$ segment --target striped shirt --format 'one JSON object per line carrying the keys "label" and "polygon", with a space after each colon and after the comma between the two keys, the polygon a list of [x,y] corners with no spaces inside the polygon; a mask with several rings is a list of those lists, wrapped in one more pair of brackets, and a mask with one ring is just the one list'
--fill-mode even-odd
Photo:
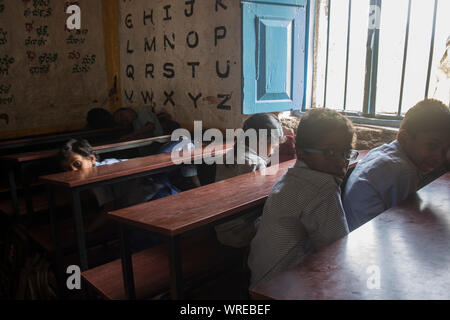
{"label": "striped shirt", "polygon": [[348,229],[340,197],[340,186],[341,180],[333,175],[309,169],[304,162],[297,160],[296,164],[280,179],[274,187],[265,204],[256,236],[252,239],[248,262],[251,272],[251,287],[271,278],[278,273],[301,262],[304,258],[316,251],[334,242],[348,233]]}

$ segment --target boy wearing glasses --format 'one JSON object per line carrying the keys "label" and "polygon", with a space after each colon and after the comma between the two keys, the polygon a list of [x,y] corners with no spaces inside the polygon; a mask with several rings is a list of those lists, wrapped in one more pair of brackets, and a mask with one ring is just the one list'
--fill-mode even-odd
{"label": "boy wearing glasses", "polygon": [[325,109],[312,109],[303,116],[297,130],[296,141],[297,162],[275,185],[265,204],[258,230],[252,241],[248,261],[251,272],[251,287],[271,278],[278,273],[301,262],[304,258],[339,239],[348,233],[348,228],[340,196],[340,184],[346,173],[349,160],[356,159],[358,153],[352,149],[354,130],[351,122],[344,116],[333,110]]}
{"label": "boy wearing glasses", "polygon": [[371,150],[364,159],[360,161],[348,179],[344,193],[343,202],[350,232],[406,198],[424,184],[422,181],[429,180],[430,173],[443,166],[450,143],[450,108],[438,100],[428,99],[418,103],[407,112],[401,124],[396,140]]}

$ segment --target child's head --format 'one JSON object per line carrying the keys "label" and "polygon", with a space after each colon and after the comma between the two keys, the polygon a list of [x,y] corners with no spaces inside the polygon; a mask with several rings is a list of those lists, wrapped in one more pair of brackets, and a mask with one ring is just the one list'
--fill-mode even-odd
{"label": "child's head", "polygon": [[450,145],[450,108],[438,100],[432,99],[426,99],[418,103],[407,112],[401,124],[397,138],[400,144],[408,156],[418,169],[424,173],[428,173],[439,167],[445,162],[446,154]]}
{"label": "child's head", "polygon": [[108,110],[101,108],[92,108],[87,114],[87,119],[86,117],[87,124],[90,129],[94,129],[111,128],[115,126],[114,119],[110,112]]}
{"label": "child's head", "polygon": [[119,125],[123,127],[129,127],[137,116],[137,115],[136,111],[131,108],[119,108],[114,114],[114,121]]}
{"label": "child's head", "polygon": [[97,157],[91,146],[87,140],[81,139],[82,140],[70,139],[60,150],[59,155],[59,159],[61,167],[66,171],[76,171],[84,169],[91,168],[95,165],[96,159]]}
{"label": "child's head", "polygon": [[297,129],[296,140],[296,144],[297,158],[306,163],[310,169],[331,174],[342,178],[346,174],[349,161],[355,157],[355,153],[352,149],[354,138],[354,129],[351,121],[344,116],[337,112],[329,109],[318,108],[309,110],[302,118]]}
{"label": "child's head", "polygon": [[282,142],[283,138],[284,138],[283,129],[280,123],[277,118],[270,114],[255,114],[248,118],[244,123],[242,128],[244,132],[250,129],[256,130],[259,145],[259,130],[263,129],[267,130],[267,155],[271,155],[272,152],[275,147]]}

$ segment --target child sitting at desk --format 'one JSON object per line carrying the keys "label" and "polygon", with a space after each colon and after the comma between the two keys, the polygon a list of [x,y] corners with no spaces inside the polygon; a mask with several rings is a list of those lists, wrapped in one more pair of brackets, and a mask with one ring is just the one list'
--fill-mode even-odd
{"label": "child sitting at desk", "polygon": [[[239,141],[235,144],[234,149],[229,151],[225,156],[224,163],[216,165],[216,181],[220,181],[228,178],[262,169],[267,167],[269,163],[269,158],[274,150],[283,139],[283,130],[281,125],[275,117],[269,114],[256,114],[247,119],[244,123],[243,130],[245,132],[252,129],[256,131],[257,143],[253,146],[245,140],[244,151],[243,155],[239,155],[239,143],[244,143],[244,141]],[[260,214],[260,210],[249,213],[243,216],[217,226],[215,228],[218,240],[223,244],[237,248],[242,248],[248,246],[255,233],[254,221]],[[260,130],[267,130],[267,153],[263,154],[262,150],[257,150],[260,143]],[[239,156],[242,156],[239,162]]]}
{"label": "child sitting at desk", "polygon": [[[181,191],[171,184],[164,172],[159,174],[147,177],[139,178],[95,188],[92,190],[99,206],[101,210],[98,220],[88,228],[88,231],[93,231],[102,225],[104,221],[104,213],[159,198],[169,195],[178,193]],[[87,140],[83,140],[70,139],[63,147],[60,151],[59,156],[61,167],[66,171],[73,171],[84,170],[105,165],[109,165],[128,160],[126,159],[106,159],[99,162],[95,152]],[[195,179],[196,174],[195,167],[180,171],[183,176]],[[165,149],[173,147],[168,145]]]}
{"label": "child sitting at desk", "polygon": [[271,278],[279,272],[297,264],[309,255],[332,243],[348,233],[348,229],[340,195],[340,184],[346,173],[349,160],[356,159],[358,154],[352,147],[354,136],[354,129],[351,122],[344,116],[333,110],[319,108],[308,111],[302,118],[297,130],[296,141],[297,161],[277,183],[272,190],[265,204],[257,232],[251,243],[248,263],[251,273],[251,287]]}
{"label": "child sitting at desk", "polygon": [[346,185],[343,200],[348,225],[350,230],[354,230],[384,211],[397,204],[424,184],[421,180],[429,180],[430,174],[443,165],[450,145],[450,108],[438,100],[428,99],[419,102],[407,112],[401,124],[396,140],[392,142],[373,149],[359,162],[350,176]]}
{"label": "child sitting at desk", "polygon": [[[114,120],[116,123],[124,128],[129,128],[132,132],[121,137],[120,141],[133,140],[138,139],[149,138],[163,135],[163,130],[157,117],[151,110],[143,109],[137,112],[131,108],[119,108],[114,114]],[[139,148],[139,152],[141,156],[150,155],[161,146],[155,143],[149,146]]]}

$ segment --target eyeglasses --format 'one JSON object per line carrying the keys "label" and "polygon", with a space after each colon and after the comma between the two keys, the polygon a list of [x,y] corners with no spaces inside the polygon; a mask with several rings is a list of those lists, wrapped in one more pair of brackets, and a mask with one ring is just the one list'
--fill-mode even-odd
{"label": "eyeglasses", "polygon": [[325,157],[330,158],[335,158],[339,156],[345,157],[344,158],[344,159],[349,160],[354,160],[358,157],[359,153],[355,150],[354,149],[350,149],[345,151],[337,151],[333,149],[323,149],[325,150],[317,149],[303,148],[303,150],[309,153],[323,154]]}

